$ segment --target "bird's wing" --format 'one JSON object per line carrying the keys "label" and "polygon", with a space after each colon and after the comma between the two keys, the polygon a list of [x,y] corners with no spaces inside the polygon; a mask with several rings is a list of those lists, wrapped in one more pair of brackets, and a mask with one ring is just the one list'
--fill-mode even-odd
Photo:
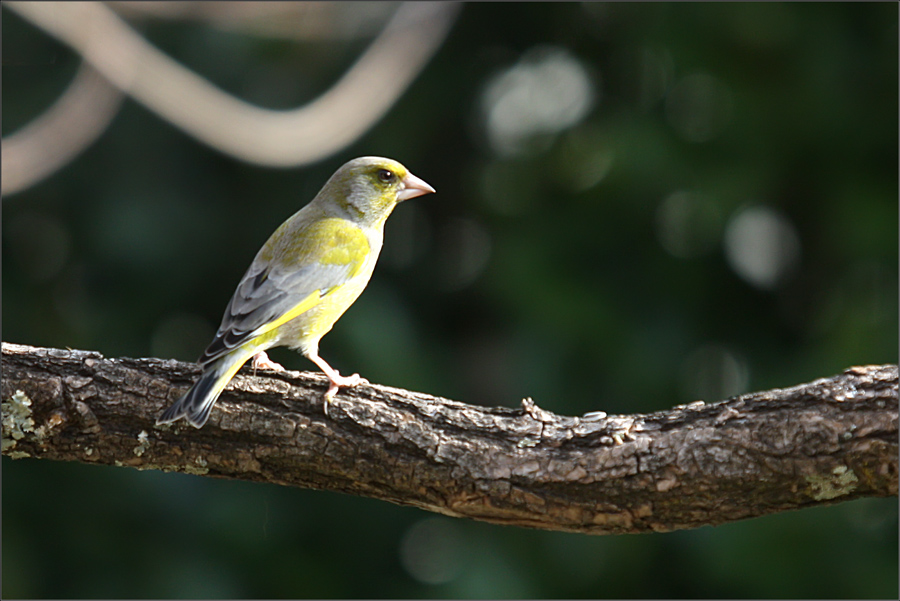
{"label": "bird's wing", "polygon": [[213,341],[199,360],[199,364],[207,364],[247,342],[302,314],[318,304],[327,294],[360,273],[370,252],[368,239],[362,230],[345,220],[333,218],[320,220],[290,234],[285,232],[280,239],[277,232],[263,248],[244,275],[227,307],[221,324]]}

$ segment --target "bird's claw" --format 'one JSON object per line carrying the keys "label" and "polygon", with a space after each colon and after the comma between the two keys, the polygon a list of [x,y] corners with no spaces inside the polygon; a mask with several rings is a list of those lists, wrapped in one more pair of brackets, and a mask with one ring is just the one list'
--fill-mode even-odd
{"label": "bird's claw", "polygon": [[335,395],[340,388],[351,387],[362,385],[368,385],[369,381],[357,373],[350,376],[341,376],[338,374],[333,378],[329,378],[329,388],[324,397],[324,412],[327,417],[330,417],[329,412],[329,405],[333,400]]}
{"label": "bird's claw", "polygon": [[269,359],[266,353],[263,351],[254,355],[251,362],[251,365],[254,370],[261,369],[266,369],[276,371],[284,371],[285,369],[282,365]]}

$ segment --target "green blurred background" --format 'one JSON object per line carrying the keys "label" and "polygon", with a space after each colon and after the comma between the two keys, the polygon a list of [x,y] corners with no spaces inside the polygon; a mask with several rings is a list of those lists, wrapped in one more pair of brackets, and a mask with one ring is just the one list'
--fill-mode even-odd
{"label": "green blurred background", "polygon": [[[309,200],[337,167],[354,156],[376,154],[398,159],[439,191],[400,206],[386,225],[385,249],[369,288],[322,342],[321,353],[335,368],[383,383],[479,404],[516,406],[525,395],[558,414],[645,412],[828,376],[856,364],[898,362],[898,4],[475,4],[463,6],[444,45],[385,117],[352,146],[302,169],[274,169],[243,164],[197,142],[130,99],[97,143],[49,179],[3,199],[3,341],[94,350],[107,355],[195,360],[209,342],[238,279],[270,231]],[[621,597],[897,598],[898,590],[897,499],[858,501],[692,531],[636,536],[594,537],[519,529],[457,520],[363,498],[174,474],[3,457],[3,597],[444,598]],[[327,90],[353,62],[396,6],[392,3],[370,9],[369,33],[298,40],[224,30],[193,20],[144,20],[133,23],[152,43],[230,93],[271,109],[300,106]],[[80,63],[74,52],[3,9],[3,136],[11,134],[45,110],[70,82]],[[272,356],[292,369],[314,369],[304,358],[282,349]],[[353,2],[319,6],[335,13],[364,10]]]}

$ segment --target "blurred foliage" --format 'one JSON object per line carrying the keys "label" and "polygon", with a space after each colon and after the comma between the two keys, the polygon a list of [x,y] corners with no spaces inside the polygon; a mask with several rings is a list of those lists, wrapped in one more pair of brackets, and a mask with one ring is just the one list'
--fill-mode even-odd
{"label": "blurred foliage", "polygon": [[[481,404],[515,406],[524,395],[558,413],[649,411],[832,375],[853,364],[897,362],[898,308],[898,13],[897,4],[486,4],[466,4],[445,46],[389,114],[351,149],[309,168],[281,171],[239,164],[197,143],[130,100],[98,143],[53,177],[3,201],[3,340],[95,350],[109,356],[155,356],[193,361],[208,343],[240,275],[273,228],[309,200],[340,163],[373,153],[399,159],[439,192],[402,205],[388,222],[383,258],[367,291],[321,344],[330,364],[378,382]],[[347,597],[394,598],[669,597],[897,598],[898,589],[897,499],[865,500],[688,532],[603,538],[516,529],[450,519],[362,498],[181,475],[3,458],[3,597],[15,597]],[[232,93],[275,109],[304,103],[328,88],[365,45],[362,40],[293,43],[218,31],[193,23],[147,22],[140,28],[152,42]],[[3,135],[36,117],[65,88],[79,58],[11,13],[3,11]],[[272,357],[297,370],[315,367],[295,354],[275,351]]]}

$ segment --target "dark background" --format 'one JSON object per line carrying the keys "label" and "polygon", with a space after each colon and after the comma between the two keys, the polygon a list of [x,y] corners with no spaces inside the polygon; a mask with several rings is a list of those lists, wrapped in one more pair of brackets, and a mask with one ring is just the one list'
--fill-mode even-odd
{"label": "dark background", "polygon": [[[527,395],[554,413],[645,412],[833,375],[854,364],[898,362],[898,10],[896,4],[506,4],[466,4],[443,47],[389,113],[352,147],[310,166],[284,170],[245,165],[200,144],[129,99],[106,133],[79,158],[35,187],[3,199],[3,341],[94,350],[107,355],[195,360],[210,340],[239,277],[272,230],[311,198],[335,168],[356,155],[395,157],[439,192],[401,205],[386,225],[384,253],[369,288],[321,343],[322,356],[343,373],[359,372],[372,381],[481,404],[515,406]],[[526,597],[897,597],[898,591],[897,499],[863,500],[692,531],[636,536],[594,537],[510,528],[452,519],[362,498],[174,474],[3,457],[3,597]],[[271,109],[299,106],[326,90],[367,46],[368,39],[291,41],[217,30],[199,23],[150,21],[137,25],[152,43],[231,93]],[[9,135],[43,111],[69,83],[80,61],[74,53],[4,9],[2,52],[35,59],[3,63],[3,135]],[[271,355],[291,369],[314,370],[308,360],[283,349]]]}

